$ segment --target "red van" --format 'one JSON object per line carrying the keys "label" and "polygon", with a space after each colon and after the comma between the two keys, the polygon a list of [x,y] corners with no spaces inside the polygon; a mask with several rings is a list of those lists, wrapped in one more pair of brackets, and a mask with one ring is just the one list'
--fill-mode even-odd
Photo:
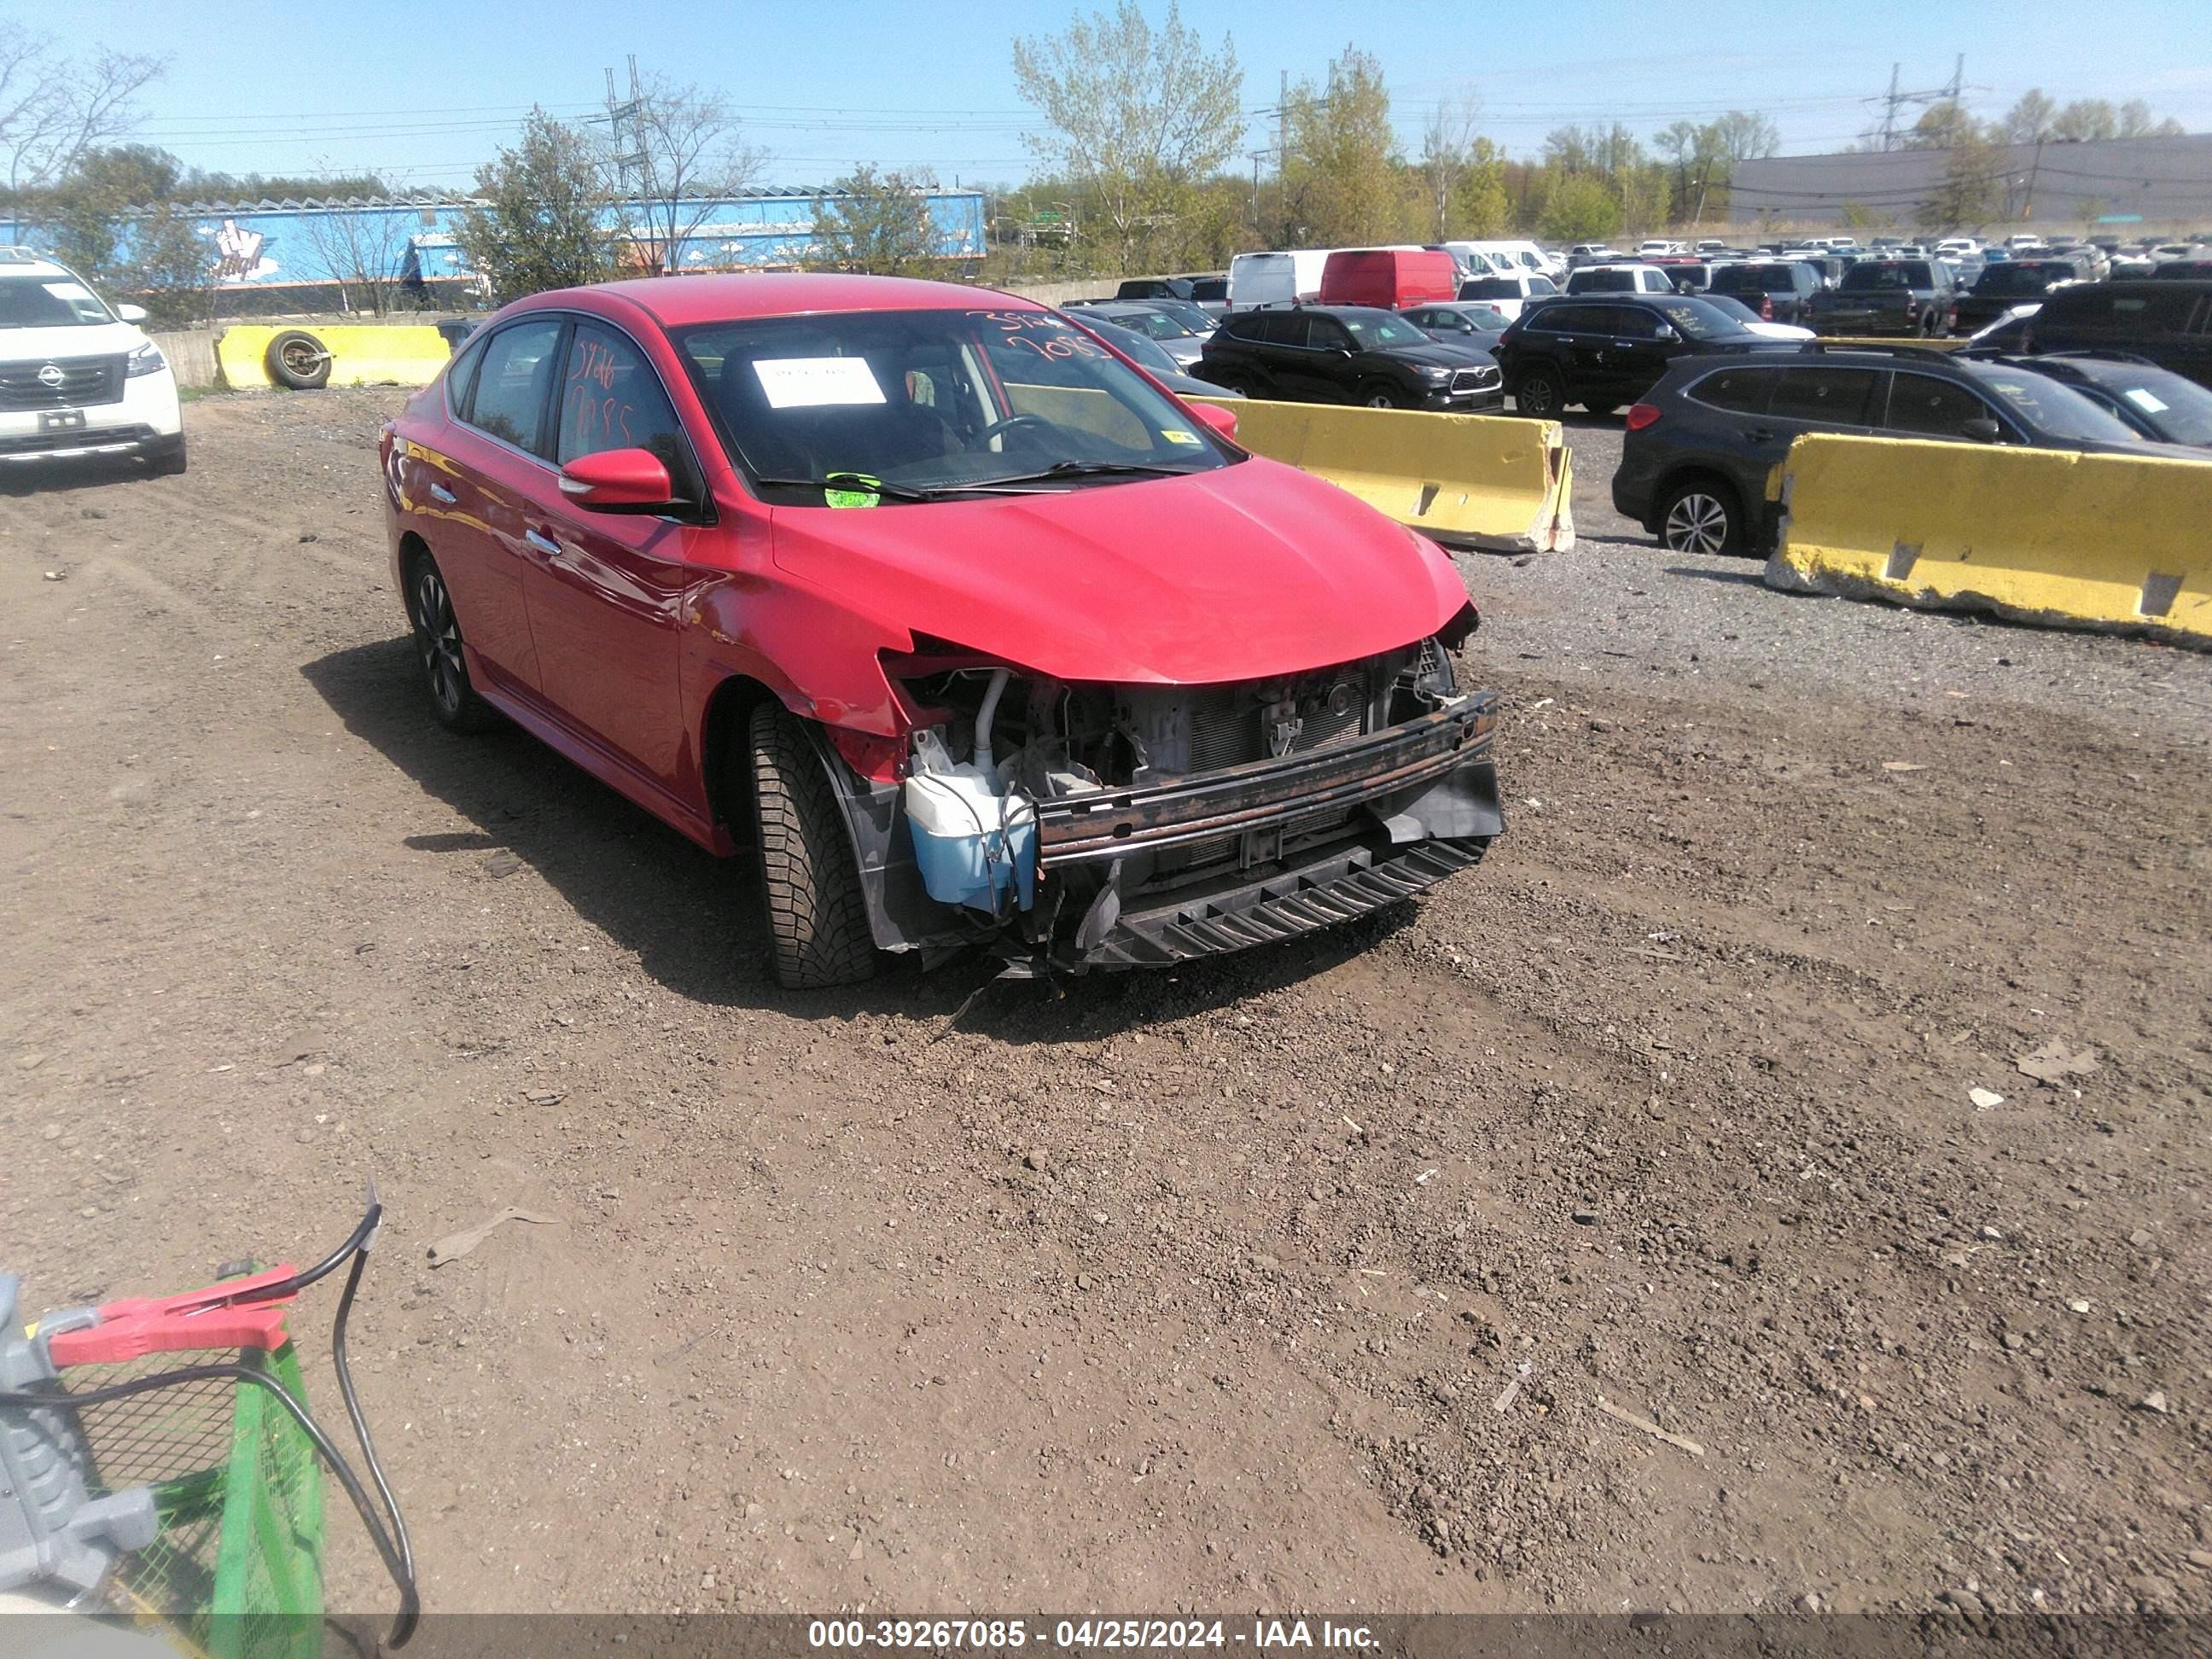
{"label": "red van", "polygon": [[1362,306],[1396,309],[1415,305],[1451,301],[1457,297],[1458,277],[1455,261],[1449,252],[1421,249],[1339,250],[1329,254],[1324,265],[1319,295],[1320,304]]}

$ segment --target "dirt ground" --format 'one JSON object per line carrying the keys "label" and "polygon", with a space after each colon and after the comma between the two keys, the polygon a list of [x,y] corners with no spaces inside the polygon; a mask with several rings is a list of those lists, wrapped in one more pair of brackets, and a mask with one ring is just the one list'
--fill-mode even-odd
{"label": "dirt ground", "polygon": [[[1481,869],[1367,925],[1174,973],[985,988],[981,966],[892,971],[857,994],[781,994],[768,981],[749,883],[516,733],[454,738],[428,720],[386,574],[374,436],[396,392],[200,401],[189,476],[163,482],[79,477],[0,495],[1,773],[0,1267],[25,1274],[27,1310],[203,1282],[223,1258],[308,1259],[343,1236],[371,1175],[391,1212],[354,1342],[434,1609],[1271,1609],[2212,1608],[2212,1261],[2207,1239],[2212,659],[1768,593],[1732,569],[1606,538],[1604,432],[1582,432],[1585,545],[1550,559],[1464,562],[1488,619],[1468,661],[1510,703],[1499,744],[1512,827]],[[331,1527],[340,1602],[387,1605],[367,1547],[342,1516]],[[428,1245],[514,1204],[543,1213],[433,1271]],[[295,1316],[316,1395],[335,1419],[323,1288]],[[2099,1057],[2055,1087],[2014,1068],[2051,1038]]]}

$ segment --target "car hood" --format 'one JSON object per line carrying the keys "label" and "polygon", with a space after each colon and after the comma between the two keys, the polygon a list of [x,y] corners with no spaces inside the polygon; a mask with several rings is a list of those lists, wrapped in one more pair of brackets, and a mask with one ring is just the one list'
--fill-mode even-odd
{"label": "car hood", "polygon": [[0,361],[48,360],[128,354],[146,342],[147,336],[136,325],[118,321],[100,325],[0,330]]}
{"label": "car hood", "polygon": [[1418,366],[1443,367],[1455,369],[1493,366],[1495,360],[1491,352],[1484,348],[1438,340],[1426,344],[1394,346],[1366,354]]}
{"label": "car hood", "polygon": [[1468,600],[1449,556],[1330,483],[1288,466],[1256,457],[1205,474],[1079,487],[1066,491],[871,508],[776,507],[773,561],[783,574],[874,623],[887,635],[925,633],[1062,679],[1094,682],[1205,684],[1264,678],[1370,657],[1437,633]]}

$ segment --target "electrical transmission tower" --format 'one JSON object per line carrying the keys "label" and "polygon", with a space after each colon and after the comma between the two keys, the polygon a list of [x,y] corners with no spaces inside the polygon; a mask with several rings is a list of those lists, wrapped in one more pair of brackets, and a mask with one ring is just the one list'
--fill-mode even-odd
{"label": "electrical transmission tower", "polygon": [[628,99],[618,98],[615,70],[606,69],[606,112],[589,118],[592,125],[605,123],[610,129],[609,147],[611,160],[616,168],[620,191],[626,198],[646,182],[647,165],[641,121],[644,99],[636,58],[634,54],[628,58]]}
{"label": "electrical transmission tower", "polygon": [[1899,126],[1899,111],[1906,107],[1922,107],[1946,101],[1956,106],[1963,95],[1963,52],[1955,58],[1954,75],[1945,87],[1917,91],[1900,91],[1899,84],[1901,64],[1893,64],[1888,90],[1878,101],[1884,106],[1880,132],[1881,148],[1884,152],[1896,149],[1903,134]]}

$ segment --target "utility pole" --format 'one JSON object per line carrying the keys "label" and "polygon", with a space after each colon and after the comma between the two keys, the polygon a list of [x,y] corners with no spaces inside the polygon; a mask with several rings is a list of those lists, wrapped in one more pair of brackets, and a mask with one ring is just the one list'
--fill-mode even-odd
{"label": "utility pole", "polygon": [[2040,159],[2045,140],[2041,136],[2037,139],[2026,192],[2026,199],[2021,216],[2023,221],[2033,222],[2034,196],[2039,169]]}
{"label": "utility pole", "polygon": [[1888,90],[1884,100],[1885,109],[1881,131],[1881,149],[1886,152],[1895,147],[1895,118],[1899,102],[1899,82],[1901,64],[1893,62]]}
{"label": "utility pole", "polygon": [[1275,151],[1277,165],[1279,209],[1279,224],[1283,229],[1284,240],[1287,240],[1287,191],[1285,175],[1288,155],[1288,75],[1285,68],[1279,71],[1279,100],[1277,109],[1277,143]]}

